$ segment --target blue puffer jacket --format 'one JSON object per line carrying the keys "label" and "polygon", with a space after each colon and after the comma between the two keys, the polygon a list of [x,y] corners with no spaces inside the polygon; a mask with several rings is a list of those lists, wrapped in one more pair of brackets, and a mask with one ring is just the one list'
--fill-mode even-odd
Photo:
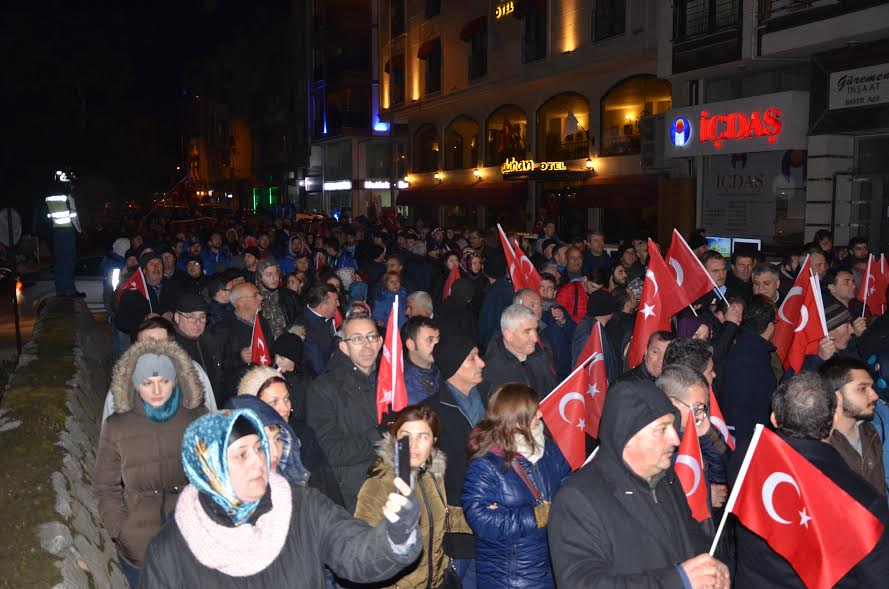
{"label": "blue puffer jacket", "polygon": [[[479,587],[486,589],[546,589],[555,587],[550,561],[546,529],[537,527],[534,510],[535,502],[529,489],[512,468],[505,470],[503,457],[490,453],[471,462],[464,480],[462,502],[465,517],[475,534],[476,563]],[[551,501],[571,472],[570,468],[555,442],[547,438],[543,457],[534,465],[521,457],[517,459],[541,494],[543,500]],[[488,508],[496,502],[497,509]]]}

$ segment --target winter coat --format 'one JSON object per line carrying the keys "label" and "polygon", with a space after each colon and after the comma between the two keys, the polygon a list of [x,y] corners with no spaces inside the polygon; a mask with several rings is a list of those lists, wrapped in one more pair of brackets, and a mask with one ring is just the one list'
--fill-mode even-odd
{"label": "winter coat", "polygon": [[540,400],[549,394],[557,384],[554,368],[549,355],[540,345],[535,346],[533,353],[527,356],[526,360],[522,362],[511,352],[506,348],[501,334],[498,333],[490,342],[484,356],[485,366],[483,370],[483,378],[493,392],[500,386],[509,382],[517,382],[527,385],[536,391]]}
{"label": "winter coat", "polygon": [[412,405],[420,403],[427,398],[437,393],[440,383],[440,371],[434,363],[429,369],[421,368],[411,362],[409,358],[405,354],[404,363],[404,377],[408,400],[408,404]]}
{"label": "winter coat", "polygon": [[572,320],[579,324],[585,317],[588,304],[589,295],[585,292],[583,281],[574,281],[563,284],[559,288],[556,295],[556,302],[566,309]]}
{"label": "winter coat", "polygon": [[[571,347],[572,367],[577,365],[578,361],[586,360],[579,358],[586,345],[597,320],[594,316],[587,316],[578,324],[573,336]],[[623,368],[620,352],[614,349],[607,337],[602,337],[602,343],[608,381],[612,382],[621,376]],[[605,335],[605,330],[608,325],[603,325],[603,335]]]}
{"label": "winter coat", "polygon": [[650,483],[633,472],[622,460],[623,450],[630,439],[651,422],[669,413],[678,415],[663,393],[652,383],[620,381],[611,386],[606,397],[600,429],[601,447],[595,458],[571,477],[555,498],[551,509],[548,530],[550,549],[557,586],[561,589],[684,589],[677,565],[709,549],[709,541],[691,515],[684,492],[672,467]]}
{"label": "winter coat", "polygon": [[[444,479],[446,496],[451,512],[452,518],[462,518],[462,507],[461,498],[464,480],[468,464],[467,455],[467,443],[474,427],[460,408],[453,396],[452,392],[445,379],[442,378],[438,393],[424,402],[438,414],[440,423],[438,446],[448,458]],[[453,528],[451,533],[446,535],[444,544],[445,552],[451,557],[457,559],[473,559],[475,554],[473,536]],[[476,386],[483,403],[486,407],[490,391],[484,382]]]}
{"label": "winter coat", "polygon": [[306,306],[295,323],[305,329],[305,334],[302,360],[304,365],[311,369],[316,374],[321,374],[325,372],[328,362],[335,347],[335,331],[332,319],[323,319]]}
{"label": "winter coat", "polygon": [[211,329],[229,315],[234,313],[234,307],[230,304],[223,304],[215,300],[211,300],[208,304],[207,315],[206,329]]}
{"label": "winter coat", "polygon": [[354,512],[358,493],[365,479],[368,468],[376,456],[375,445],[382,437],[378,429],[376,401],[376,370],[366,376],[344,353],[337,351],[331,359],[329,370],[317,378],[310,387],[307,395],[306,420],[317,436],[318,442],[334,471],[347,511]]}
{"label": "winter coat", "polygon": [[[571,345],[576,326],[576,324],[565,311],[565,321],[563,325],[559,325],[553,317],[550,310],[545,310],[542,317],[544,326],[540,333],[542,338],[546,339],[550,342],[554,365],[558,381],[565,380],[572,370],[571,357]],[[553,307],[562,308],[557,305]]]}
{"label": "winter coat", "polygon": [[860,455],[841,431],[834,430],[827,441],[841,456],[849,467],[855,472],[870,483],[873,487],[883,495],[887,494],[883,456],[883,444],[874,424],[869,421],[862,421],[858,426],[862,452]]}
{"label": "winter coat", "polygon": [[884,482],[889,490],[889,440],[889,411],[889,404],[881,397],[876,403],[873,423],[882,443],[882,457],[884,468]]}
{"label": "winter coat", "polygon": [[757,423],[768,424],[771,411],[772,396],[777,384],[771,365],[771,354],[776,348],[768,341],[746,328],[741,328],[738,333],[735,344],[726,358],[723,369],[719,374],[715,388],[718,398],[718,402],[728,425],[734,426],[736,438],[741,442],[749,440]]}
{"label": "winter coat", "polygon": [[500,332],[500,318],[504,310],[511,305],[515,294],[512,283],[505,277],[500,277],[486,290],[479,315],[479,334],[481,347],[486,348],[493,337]]}
{"label": "winter coat", "polygon": [[385,289],[380,289],[377,293],[373,305],[372,319],[379,324],[386,325],[388,321],[396,295],[398,296],[398,312],[397,316],[398,326],[400,329],[407,320],[406,313],[406,301],[408,293],[405,288],[401,287],[397,293],[393,293]]}
{"label": "winter coat", "polygon": [[[173,342],[147,341],[134,344],[114,366],[110,388],[113,396],[115,412],[102,426],[96,457],[93,485],[102,522],[123,558],[137,567],[141,566],[147,545],[174,507],[178,493],[187,483],[181,461],[182,436],[189,423],[206,412],[203,402],[204,394],[191,360],[179,346]],[[167,356],[172,360],[180,390],[180,406],[176,414],[166,422],[153,422],[146,416],[143,403],[131,381],[139,357],[146,352]]]}
{"label": "winter coat", "polygon": [[[483,456],[470,462],[464,482],[462,497],[464,514],[475,535],[476,563],[479,586],[494,589],[542,589],[554,587],[546,532],[545,528],[538,527],[534,509],[536,502],[528,487],[511,467],[507,467],[503,457],[489,451]],[[571,473],[571,469],[555,442],[548,439],[542,456],[535,465],[519,455],[515,459],[537,488],[542,500],[551,501]],[[497,509],[489,508],[496,502]]]}
{"label": "winter coat", "polygon": [[[118,329],[130,335],[134,338],[138,327],[148,314],[152,312],[162,315],[175,308],[177,290],[165,279],[156,287],[148,286],[148,292],[150,299],[150,304],[139,291],[127,290],[121,296],[114,319],[115,325]],[[119,288],[126,281],[122,276]]]}
{"label": "winter coat", "polygon": [[[857,501],[882,522],[885,528],[875,548],[833,587],[839,589],[857,587],[885,587],[889,574],[889,508],[885,497],[849,468],[834,448],[820,441],[782,437],[787,443],[846,493]],[[737,566],[732,586],[738,589],[780,588],[803,589],[804,585],[788,562],[770,548],[766,542],[743,526],[738,524],[736,537],[737,551]],[[736,480],[739,464],[730,475],[731,485]],[[739,446],[739,456],[744,456]],[[848,533],[855,533],[850,527]]]}
{"label": "winter coat", "polygon": [[208,247],[202,250],[200,257],[206,275],[210,276],[216,273],[220,273],[231,267],[232,260],[231,255],[224,247],[221,247],[218,252],[214,252]]}
{"label": "winter coat", "polygon": [[609,320],[603,331],[612,347],[619,359],[622,367],[626,367],[625,355],[633,333],[635,322],[635,315],[622,312],[623,311],[616,311]]}
{"label": "winter coat", "polygon": [[260,505],[247,523],[235,529],[212,500],[208,500],[192,486],[186,487],[176,508],[175,518],[167,523],[149,546],[145,567],[140,576],[140,589],[225,589],[279,587],[314,589],[326,587],[323,564],[342,577],[368,583],[390,578],[418,557],[422,545],[417,539],[407,546],[403,554],[396,552],[387,536],[388,522],[372,527],[357,519],[312,488],[289,485],[280,475],[272,473],[268,492],[260,501]]}
{"label": "winter coat", "polygon": [[221,390],[223,373],[222,366],[222,357],[221,347],[215,337],[205,330],[198,338],[189,338],[176,329],[176,342],[186,351],[193,361],[198,363],[204,371],[209,380],[212,391]]}
{"label": "winter coat", "polygon": [[436,309],[435,318],[440,330],[440,341],[445,342],[457,335],[462,335],[470,338],[475,342],[479,341],[479,328],[477,319],[468,305],[472,296],[472,282],[464,277],[454,283],[450,297],[444,301]]}
{"label": "winter coat", "polygon": [[[442,583],[445,569],[448,563],[443,547],[446,525],[447,499],[443,481],[446,465],[446,457],[440,449],[433,447],[428,465],[417,472],[413,483],[414,493],[420,507],[420,528],[423,551],[419,559],[387,581],[385,587],[401,589],[427,589],[427,578],[432,580],[431,587],[436,588]],[[362,486],[358,496],[355,517],[375,526],[383,519],[382,509],[394,487],[394,442],[387,433],[377,445],[377,455],[368,472],[368,477]],[[450,513],[449,528],[470,532],[463,518]]]}
{"label": "winter coat", "polygon": [[[222,374],[222,385],[221,390],[214,390],[218,407],[224,407],[228,398],[236,394],[238,384],[250,365],[244,362],[241,356],[241,350],[246,347],[250,347],[252,343],[253,325],[239,318],[235,313],[231,313],[216,325],[211,333],[215,337],[221,348]],[[271,330],[264,318],[260,314],[259,319],[261,328],[268,341],[271,341]]]}

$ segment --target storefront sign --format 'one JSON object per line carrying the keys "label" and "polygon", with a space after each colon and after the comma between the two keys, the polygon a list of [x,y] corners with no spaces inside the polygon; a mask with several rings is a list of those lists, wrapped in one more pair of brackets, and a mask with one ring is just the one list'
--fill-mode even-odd
{"label": "storefront sign", "polygon": [[323,189],[326,191],[344,191],[352,189],[352,184],[351,180],[337,180],[335,181],[327,181],[323,183]]}
{"label": "storefront sign", "polygon": [[889,103],[889,63],[873,66],[830,73],[829,110],[868,106]]}
{"label": "storefront sign", "polygon": [[502,164],[501,169],[502,174],[524,173],[536,171],[544,172],[563,171],[567,171],[567,167],[564,161],[545,162],[535,163],[535,161],[530,159],[517,161],[514,157],[507,160]]}
{"label": "storefront sign", "polygon": [[795,149],[805,149],[807,142],[808,92],[784,92],[775,94],[669,110],[664,117],[668,126],[666,137],[666,157],[685,157],[726,153],[739,153]]}
{"label": "storefront sign", "polygon": [[[362,187],[366,190],[389,190],[392,186],[391,182],[384,180],[365,180]],[[408,188],[409,184],[403,180],[399,180],[394,185],[399,189],[404,189]]]}
{"label": "storefront sign", "polygon": [[507,2],[503,2],[497,5],[495,9],[495,18],[500,19],[508,15],[513,13],[515,10],[515,5],[514,1],[509,1]]}

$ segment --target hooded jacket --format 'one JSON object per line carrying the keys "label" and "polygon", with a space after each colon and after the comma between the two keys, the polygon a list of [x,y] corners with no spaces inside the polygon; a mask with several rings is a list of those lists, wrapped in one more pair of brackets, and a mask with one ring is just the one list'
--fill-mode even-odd
{"label": "hooded jacket", "polygon": [[672,467],[650,482],[636,475],[622,459],[623,450],[632,437],[656,419],[671,413],[678,420],[678,414],[662,391],[650,382],[619,381],[610,389],[605,401],[600,431],[600,450],[595,459],[572,476],[554,499],[548,529],[551,555],[558,589],[656,589],[684,589],[683,581],[677,565],[708,549],[708,540],[691,516],[685,495]]}
{"label": "hooded jacket", "polygon": [[[427,465],[417,472],[413,485],[414,491],[420,507],[419,527],[421,532],[423,551],[420,558],[386,583],[385,587],[393,589],[426,589],[428,579],[432,579],[430,587],[439,587],[442,583],[447,562],[444,552],[443,543],[446,527],[447,496],[444,485],[444,475],[446,467],[446,455],[439,449],[433,446]],[[382,509],[394,487],[394,441],[387,433],[376,446],[377,457],[368,470],[367,479],[362,486],[358,496],[355,517],[375,526],[383,520]],[[450,528],[465,532],[469,530],[459,512],[450,512]]]}
{"label": "hooded jacket", "polygon": [[[204,393],[190,357],[174,342],[146,341],[133,344],[114,366],[110,388],[114,401],[115,412],[102,427],[97,452],[93,486],[101,519],[122,557],[137,567],[141,566],[148,543],[174,507],[178,493],[188,482],[183,471],[180,456],[183,432],[190,422],[207,412],[203,405]],[[180,407],[174,416],[166,422],[154,422],[147,417],[141,400],[131,380],[139,357],[146,353],[169,356],[176,371],[176,382],[180,390]]]}

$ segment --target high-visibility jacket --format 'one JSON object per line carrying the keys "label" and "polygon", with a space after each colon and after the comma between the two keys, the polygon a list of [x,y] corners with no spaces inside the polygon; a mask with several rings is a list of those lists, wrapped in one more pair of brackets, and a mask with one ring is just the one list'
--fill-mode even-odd
{"label": "high-visibility jacket", "polygon": [[81,229],[73,196],[64,194],[46,196],[48,212],[47,217],[52,219],[54,228],[73,227],[80,233]]}

